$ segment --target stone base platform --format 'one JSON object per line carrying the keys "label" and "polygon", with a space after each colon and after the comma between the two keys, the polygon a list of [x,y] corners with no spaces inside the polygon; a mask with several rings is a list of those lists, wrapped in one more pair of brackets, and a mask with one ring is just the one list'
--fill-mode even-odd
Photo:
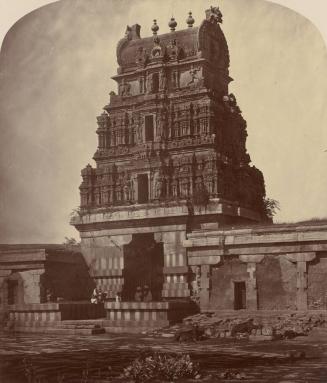
{"label": "stone base platform", "polygon": [[196,312],[194,305],[188,301],[169,301],[165,302],[105,302],[106,318],[104,325],[107,332],[122,332],[139,333],[144,331],[171,325],[175,323],[181,322],[183,318]]}
{"label": "stone base platform", "polygon": [[106,332],[119,333],[138,333],[149,330],[164,327],[182,321],[183,318],[196,312],[195,307],[190,301],[171,301],[169,302],[107,302],[97,305],[89,303],[75,302],[52,303],[38,304],[14,305],[8,306],[8,317],[5,326],[6,331],[38,333],[47,333],[75,335],[75,334],[86,335],[101,334]]}
{"label": "stone base platform", "polygon": [[66,321],[47,323],[35,323],[35,322],[23,324],[16,325],[12,327],[10,325],[5,328],[6,331],[20,332],[29,333],[57,334],[72,335],[91,335],[104,334],[105,330],[102,326],[102,321],[94,320],[88,324],[84,324],[78,323],[74,324],[70,323],[65,323]]}
{"label": "stone base platform", "polygon": [[5,326],[5,330],[18,332],[47,333],[88,334],[104,333],[105,331],[100,320],[98,319],[106,317],[103,304],[94,305],[88,302],[63,302],[61,303],[27,304],[21,305],[11,305],[7,307],[7,311],[8,315]]}

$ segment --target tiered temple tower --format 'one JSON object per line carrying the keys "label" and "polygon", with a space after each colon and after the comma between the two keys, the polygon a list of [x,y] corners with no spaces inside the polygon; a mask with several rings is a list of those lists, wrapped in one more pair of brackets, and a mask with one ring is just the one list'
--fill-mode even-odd
{"label": "tiered temple tower", "polygon": [[124,38],[119,41],[117,49],[118,72],[113,78],[118,83],[118,94],[111,92],[109,104],[104,107],[104,111],[97,119],[98,148],[94,156],[96,167],[88,165],[82,171],[83,182],[80,187],[81,205],[78,214],[71,221],[81,235],[83,252],[97,283],[113,297],[120,290],[126,300],[131,299],[136,286],[145,283],[150,285],[156,300],[163,298],[185,298],[193,294],[189,287],[190,272],[182,242],[187,232],[200,227],[257,222],[267,219],[264,206],[265,188],[262,172],[250,165],[250,157],[246,150],[246,122],[242,116],[234,95],[229,94],[229,53],[226,40],[220,26],[222,15],[218,8],[211,7],[199,27],[193,27],[194,20],[190,11],[185,29],[176,31],[177,23],[173,18],[169,21],[170,33],[158,35],[159,27],[155,19],[152,27],[153,37],[141,38],[139,24],[128,27]]}

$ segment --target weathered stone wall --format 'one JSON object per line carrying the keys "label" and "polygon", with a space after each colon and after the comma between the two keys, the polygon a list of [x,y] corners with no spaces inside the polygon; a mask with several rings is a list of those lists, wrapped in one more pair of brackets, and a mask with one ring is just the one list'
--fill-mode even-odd
{"label": "weathered stone wall", "polygon": [[21,279],[21,290],[18,292],[23,295],[23,302],[20,302],[25,304],[34,303],[40,303],[41,301],[40,276],[45,272],[41,269],[39,270],[31,270],[23,271],[18,273]]}
{"label": "weathered stone wall", "polygon": [[188,274],[186,251],[183,245],[186,235],[185,224],[181,225],[153,226],[147,226],[134,228],[126,227],[114,229],[84,232],[81,236],[81,242],[82,252],[89,269],[90,274],[94,280],[95,284],[104,291],[108,292],[110,298],[115,298],[117,292],[122,292],[124,283],[124,246],[129,244],[133,240],[133,235],[149,233],[153,233],[155,242],[163,244],[164,260],[163,275],[164,281],[162,291],[162,298],[184,298],[190,295],[187,278]]}
{"label": "weathered stone wall", "polygon": [[327,309],[327,252],[322,252],[316,254],[316,259],[309,263],[308,268],[308,307],[311,309]]}
{"label": "weathered stone wall", "polygon": [[124,245],[127,245],[132,239],[132,234],[120,235],[108,235],[104,232],[101,236],[100,233],[95,233],[82,238],[82,252],[89,269],[90,274],[94,281],[95,285],[103,291],[107,292],[110,298],[114,298],[118,292],[122,292],[123,282],[124,256]]}
{"label": "weathered stone wall", "polygon": [[229,258],[225,258],[222,265],[212,269],[211,287],[210,304],[210,308],[215,310],[224,309],[234,310],[234,282],[242,281],[246,281],[248,278],[247,265],[239,260],[238,257],[231,257]]}
{"label": "weathered stone wall", "polygon": [[[246,310],[293,310],[304,311],[310,309],[327,309],[327,222],[309,222],[300,224],[256,226],[251,227],[210,230],[200,230],[189,233],[184,244],[187,249],[188,263],[194,266],[201,266],[201,270],[206,267],[208,271],[205,276],[204,289],[211,283],[211,294],[210,305],[213,309],[228,310],[233,309],[234,295],[232,291],[232,282],[244,281],[246,289]],[[237,285],[237,308],[244,308],[244,291],[242,285]],[[206,296],[200,296],[199,306],[203,311],[207,310],[207,300]],[[229,259],[233,259],[234,264],[239,266],[231,267]],[[242,297],[242,305],[238,304],[240,293]],[[237,259],[245,265],[240,266]],[[215,262],[211,262],[213,258],[217,258]]]}
{"label": "weathered stone wall", "polygon": [[258,298],[258,308],[264,310],[296,309],[296,266],[283,256],[267,255],[261,262],[257,264],[256,274]]}

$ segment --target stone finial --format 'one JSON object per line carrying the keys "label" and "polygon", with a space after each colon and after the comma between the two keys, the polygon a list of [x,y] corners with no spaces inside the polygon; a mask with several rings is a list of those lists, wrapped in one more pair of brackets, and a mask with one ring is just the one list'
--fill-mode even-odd
{"label": "stone finial", "polygon": [[177,23],[174,17],[172,17],[169,22],[168,25],[170,28],[170,29],[172,32],[176,30],[175,29],[177,25]]}
{"label": "stone finial", "polygon": [[192,18],[192,13],[190,10],[188,18],[187,17],[186,22],[188,26],[189,27],[193,27],[193,25],[195,21],[193,17]]}
{"label": "stone finial", "polygon": [[219,8],[220,7],[215,7],[211,6],[210,9],[209,9],[205,11],[206,15],[206,19],[210,22],[214,24],[222,23],[223,22],[222,19],[223,16]]}
{"label": "stone finial", "polygon": [[132,41],[133,40],[140,39],[140,34],[141,26],[138,24],[134,24],[134,26],[133,24],[131,28],[130,26],[131,31],[130,32]]}
{"label": "stone finial", "polygon": [[127,25],[125,33],[125,38],[129,40],[131,39],[131,27]]}
{"label": "stone finial", "polygon": [[154,35],[156,35],[159,29],[159,26],[157,25],[157,21],[155,18],[153,21],[153,26],[152,24],[151,30],[152,30]]}
{"label": "stone finial", "polygon": [[132,27],[128,26],[126,27],[125,36],[126,39],[131,40],[140,39],[140,32],[141,26],[137,24],[134,24]]}

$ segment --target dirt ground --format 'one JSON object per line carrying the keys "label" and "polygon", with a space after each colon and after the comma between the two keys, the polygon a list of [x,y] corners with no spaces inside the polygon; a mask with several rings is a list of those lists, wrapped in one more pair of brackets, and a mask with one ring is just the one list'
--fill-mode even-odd
{"label": "dirt ground", "polygon": [[[114,335],[108,334],[93,336],[35,335],[19,334],[0,334],[0,383],[7,383],[31,382],[36,383],[93,382],[113,382],[130,363],[142,353],[146,354],[155,352],[182,353],[189,354],[194,362],[199,363],[202,377],[199,381],[214,382],[232,382],[240,380],[222,379],[221,374],[228,370],[242,372],[245,377],[244,382],[276,382],[281,383],[298,382],[307,383],[316,382],[327,383],[327,337],[325,333],[314,332],[306,337],[299,337],[292,340],[266,341],[255,342],[246,340],[222,339],[212,339],[198,342],[178,343],[172,338],[155,338],[145,335]],[[305,353],[305,357],[297,358],[300,353]]]}

